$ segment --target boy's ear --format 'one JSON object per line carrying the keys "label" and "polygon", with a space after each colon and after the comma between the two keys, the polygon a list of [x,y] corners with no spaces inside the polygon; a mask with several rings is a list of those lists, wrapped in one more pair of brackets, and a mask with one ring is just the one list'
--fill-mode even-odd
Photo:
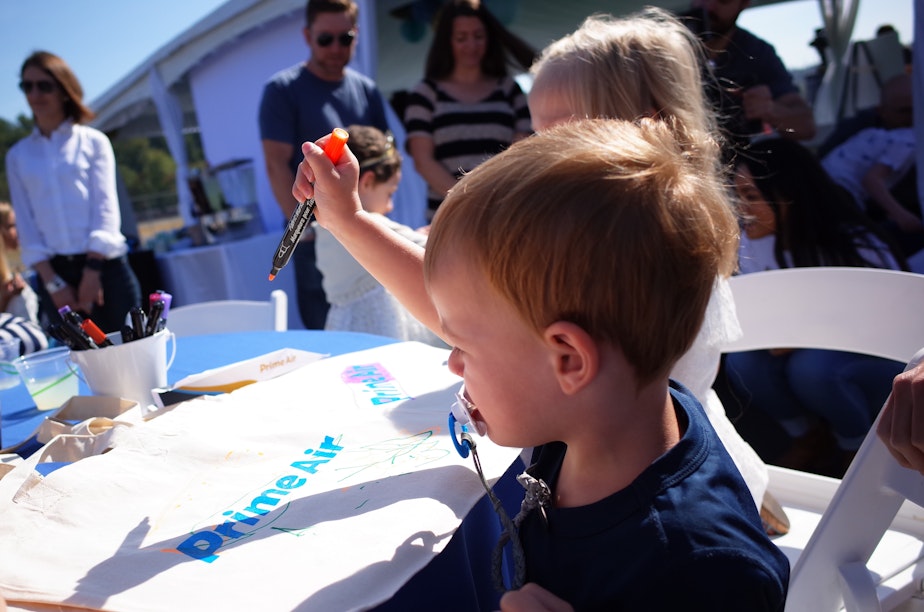
{"label": "boy's ear", "polygon": [[599,370],[600,357],[596,341],[581,327],[571,322],[557,321],[546,328],[543,336],[550,350],[555,374],[563,393],[571,395],[581,390],[595,378]]}

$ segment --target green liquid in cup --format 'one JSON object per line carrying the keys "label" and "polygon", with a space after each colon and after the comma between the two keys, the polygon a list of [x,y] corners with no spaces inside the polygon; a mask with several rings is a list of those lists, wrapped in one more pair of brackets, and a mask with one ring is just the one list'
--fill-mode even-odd
{"label": "green liquid in cup", "polygon": [[36,404],[37,410],[51,410],[59,407],[72,397],[78,394],[79,389],[77,376],[72,370],[62,375],[36,379],[28,378],[24,379],[26,386]]}

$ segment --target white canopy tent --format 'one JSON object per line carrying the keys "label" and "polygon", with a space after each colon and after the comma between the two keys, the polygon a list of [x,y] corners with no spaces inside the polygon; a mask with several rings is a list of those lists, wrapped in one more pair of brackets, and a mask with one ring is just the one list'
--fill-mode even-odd
{"label": "white canopy tent", "polygon": [[[213,166],[240,159],[253,159],[257,198],[266,229],[282,228],[284,221],[272,195],[265,172],[257,124],[257,111],[263,85],[272,74],[307,57],[308,51],[302,36],[305,0],[230,0],[169,42],[91,104],[98,114],[94,125],[116,137],[163,133],[179,168],[177,178],[181,212],[187,225],[193,222],[181,131],[198,128],[207,161]],[[409,88],[421,78],[430,33],[418,23],[408,24],[408,15],[414,16],[411,0],[359,0],[361,34],[353,67],[374,78],[385,95]],[[539,48],[574,29],[587,14],[604,11],[624,15],[650,3],[672,10],[687,9],[690,0],[614,0],[607,2],[596,0],[485,0],[495,13],[504,18],[510,28]],[[844,73],[839,64],[848,47],[859,0],[818,0],[831,47],[829,72],[819,95],[819,104],[829,116]],[[413,226],[423,222],[424,187],[408,160],[397,200],[395,218]],[[403,130],[397,116],[391,116],[393,130],[403,145]],[[778,0],[755,1],[751,5],[767,4]]]}

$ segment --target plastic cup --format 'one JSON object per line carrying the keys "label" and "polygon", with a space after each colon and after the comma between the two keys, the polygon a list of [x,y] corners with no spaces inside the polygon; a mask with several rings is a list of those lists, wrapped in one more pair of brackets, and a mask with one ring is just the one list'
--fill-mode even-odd
{"label": "plastic cup", "polygon": [[57,408],[79,392],[79,381],[76,368],[70,358],[70,349],[66,347],[59,347],[25,355],[14,360],[13,364],[39,410],[51,410]]}
{"label": "plastic cup", "polygon": [[12,339],[0,339],[0,390],[4,390],[12,388],[20,384],[21,380],[18,371],[12,362],[20,356],[21,339],[17,338]]}

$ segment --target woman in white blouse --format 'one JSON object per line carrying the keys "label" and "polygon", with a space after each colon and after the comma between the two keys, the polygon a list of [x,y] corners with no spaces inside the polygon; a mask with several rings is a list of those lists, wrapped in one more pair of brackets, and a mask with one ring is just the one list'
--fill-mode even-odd
{"label": "woman in white blouse", "polygon": [[120,230],[121,222],[115,176],[115,161],[111,143],[103,133],[86,125],[95,115],[84,105],[82,86],[64,60],[48,52],[38,51],[29,56],[22,65],[20,86],[32,111],[35,124],[33,132],[15,144],[7,154],[6,164],[12,202],[16,212],[24,264],[35,269],[39,277],[38,288],[43,307],[51,321],[57,320],[57,309],[66,305],[90,317],[107,333],[120,329],[129,309],[140,304],[140,286],[128,263],[126,241]]}

